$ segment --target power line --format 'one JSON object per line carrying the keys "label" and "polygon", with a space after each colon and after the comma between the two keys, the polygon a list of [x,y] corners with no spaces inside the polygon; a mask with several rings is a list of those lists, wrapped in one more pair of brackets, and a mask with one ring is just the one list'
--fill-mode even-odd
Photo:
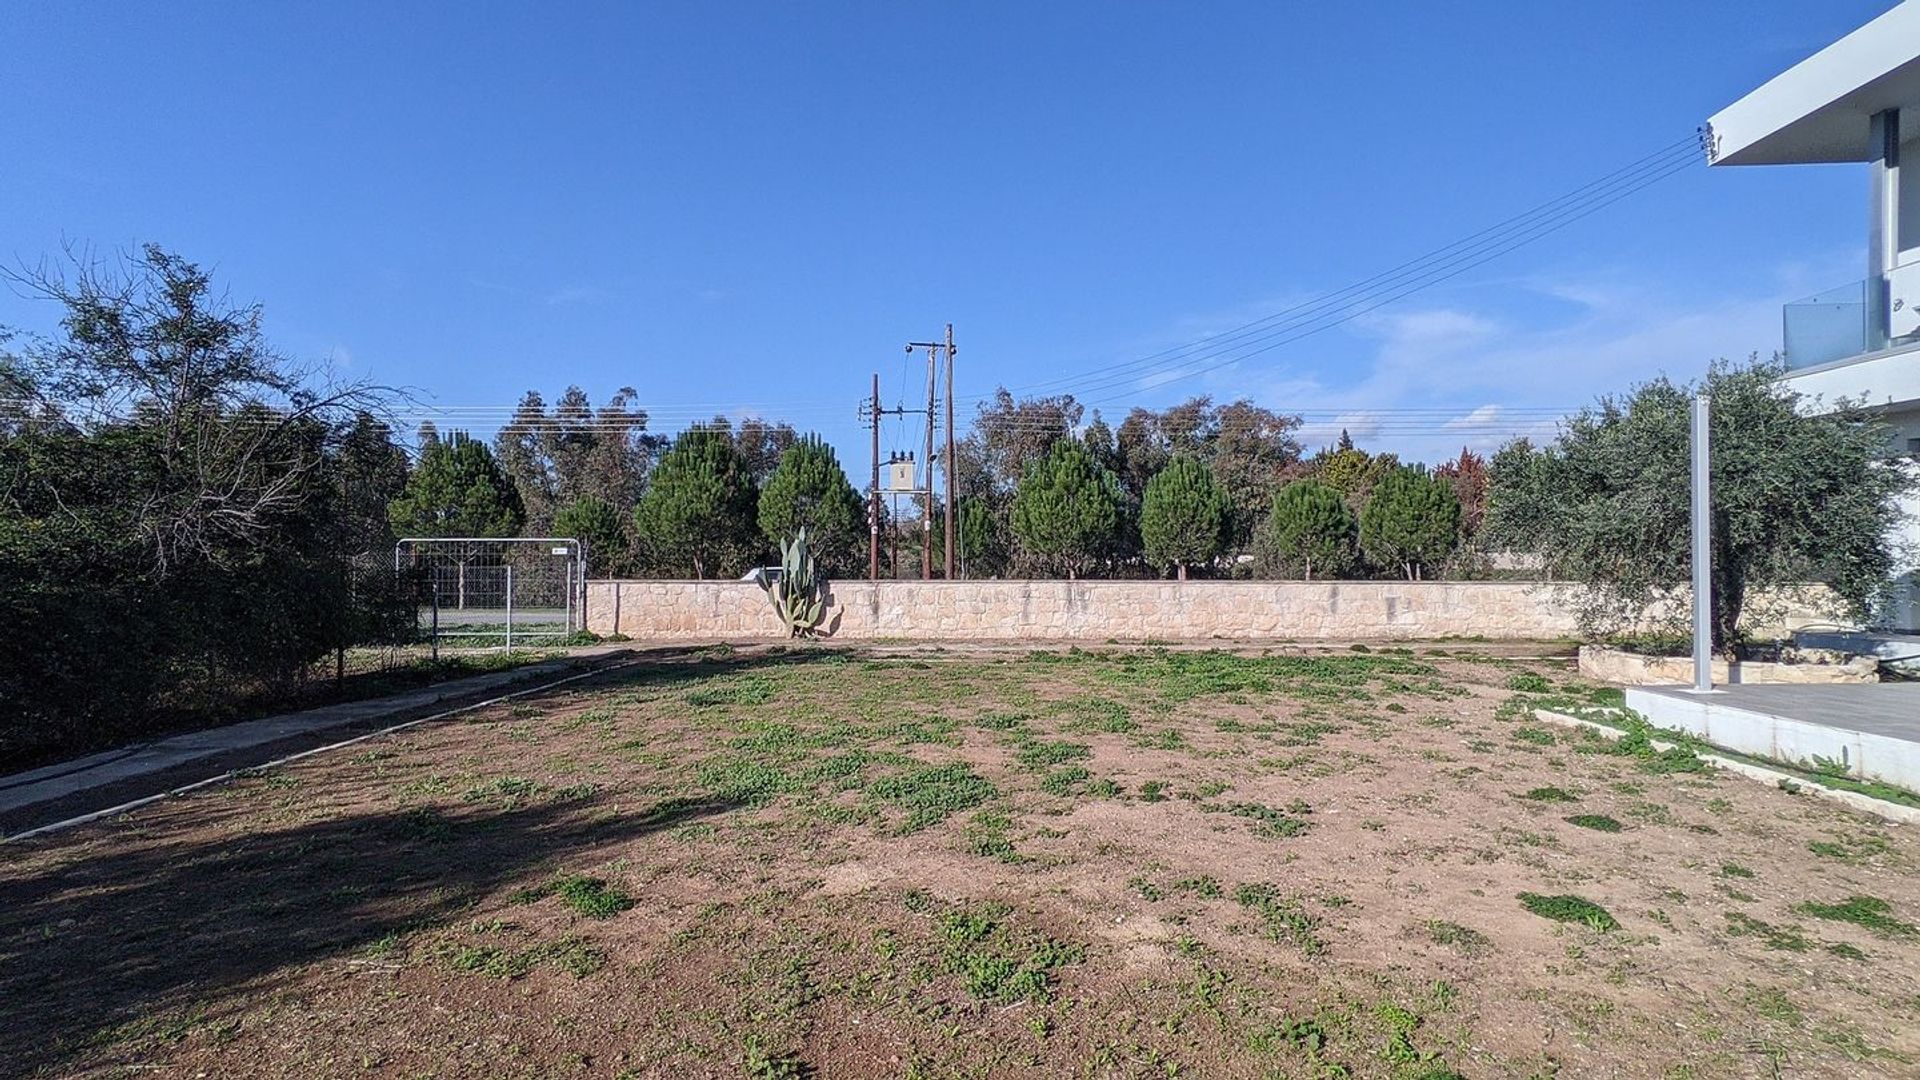
{"label": "power line", "polygon": [[[1698,153],[1689,147],[1697,140],[1690,136],[1555,199],[1384,272],[1224,332],[1132,360],[1021,387],[1022,393],[1054,388],[1061,392],[1097,392],[1160,372],[1170,372],[1259,342],[1264,346],[1235,353],[1229,363],[1341,324],[1393,300],[1439,283],[1538,240],[1697,163]],[[1177,373],[1172,378],[1186,378],[1213,368]],[[1323,321],[1344,310],[1346,316]],[[1293,332],[1310,326],[1306,333]]]}

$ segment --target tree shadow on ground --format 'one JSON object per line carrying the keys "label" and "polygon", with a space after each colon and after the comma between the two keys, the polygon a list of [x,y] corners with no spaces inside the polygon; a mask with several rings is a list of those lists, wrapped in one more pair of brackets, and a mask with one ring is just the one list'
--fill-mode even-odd
{"label": "tree shadow on ground", "polygon": [[[814,643],[799,645],[776,644],[739,650],[728,646],[664,646],[636,649],[634,661],[608,670],[589,684],[602,687],[671,685],[756,670],[843,663],[864,658],[859,648]],[[541,695],[530,695],[528,700],[537,700]]]}
{"label": "tree shadow on ground", "polygon": [[[241,1012],[275,974],[352,953],[391,934],[445,925],[507,884],[570,868],[608,846],[733,810],[740,804],[708,800],[669,799],[641,814],[608,816],[592,797],[503,809],[431,807],[338,816],[283,829],[240,830],[228,819],[205,829],[175,822],[104,838],[89,858],[62,860],[36,872],[23,865],[34,849],[23,844],[0,870],[0,1059],[15,1076],[38,1070],[56,1073],[88,1049],[115,1042],[174,1011],[216,1017]],[[208,809],[210,819],[232,813],[224,805]]]}

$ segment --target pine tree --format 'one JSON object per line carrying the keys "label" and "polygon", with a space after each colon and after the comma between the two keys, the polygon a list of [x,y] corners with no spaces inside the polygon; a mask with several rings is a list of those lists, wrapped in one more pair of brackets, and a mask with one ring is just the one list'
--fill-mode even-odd
{"label": "pine tree", "polygon": [[757,521],[764,538],[776,545],[793,538],[803,526],[807,531],[809,546],[822,569],[830,575],[850,572],[857,565],[867,528],[867,515],[860,496],[849,481],[833,449],[817,436],[806,436],[784,451],[759,494]]}
{"label": "pine tree", "polygon": [[555,514],[552,529],[555,536],[581,541],[590,571],[604,577],[622,576],[630,571],[630,543],[621,514],[610,502],[597,496],[585,495],[563,504]]}
{"label": "pine tree", "polygon": [[1140,532],[1146,559],[1158,567],[1173,566],[1179,580],[1185,580],[1190,565],[1209,563],[1219,555],[1228,518],[1228,504],[1206,468],[1190,456],[1178,456],[1150,479],[1145,488],[1140,515]]}
{"label": "pine tree", "polygon": [[518,534],[525,517],[518,492],[485,444],[457,431],[433,441],[424,448],[402,494],[388,505],[388,519],[397,535],[421,537],[510,537]]}
{"label": "pine tree", "polygon": [[1340,492],[1315,480],[1300,480],[1287,485],[1275,495],[1263,543],[1262,559],[1268,572],[1284,574],[1299,572],[1310,581],[1318,571],[1323,577],[1336,576],[1351,570],[1357,561],[1356,544],[1358,526],[1353,513]]}
{"label": "pine tree", "polygon": [[1013,531],[1025,553],[1038,563],[1073,578],[1086,571],[1112,550],[1120,535],[1122,496],[1116,479],[1095,462],[1084,446],[1068,438],[1056,441],[1046,456],[1029,464],[1015,492],[1010,514]]}
{"label": "pine tree", "polygon": [[1369,559],[1379,566],[1399,566],[1410,580],[1421,580],[1424,569],[1439,565],[1452,553],[1459,540],[1461,505],[1450,484],[1427,475],[1421,468],[1400,468],[1376,483],[1360,517],[1361,548]]}
{"label": "pine tree", "polygon": [[962,499],[957,512],[957,540],[962,570],[966,576],[977,578],[1002,576],[1008,571],[1009,557],[1008,527],[1003,515],[996,512],[995,506],[983,497]]}
{"label": "pine tree", "polygon": [[756,496],[745,463],[727,434],[700,428],[685,432],[657,462],[648,489],[633,512],[634,533],[648,562],[656,572],[704,577],[737,575],[764,549],[755,520]]}

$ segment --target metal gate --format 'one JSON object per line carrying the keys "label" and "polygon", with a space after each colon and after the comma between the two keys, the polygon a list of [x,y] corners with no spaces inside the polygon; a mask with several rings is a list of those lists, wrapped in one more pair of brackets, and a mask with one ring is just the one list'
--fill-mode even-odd
{"label": "metal gate", "polygon": [[541,648],[565,645],[574,633],[585,628],[584,606],[586,567],[582,543],[571,538],[403,538],[395,546],[395,571],[411,580],[416,602],[418,635],[435,649]]}

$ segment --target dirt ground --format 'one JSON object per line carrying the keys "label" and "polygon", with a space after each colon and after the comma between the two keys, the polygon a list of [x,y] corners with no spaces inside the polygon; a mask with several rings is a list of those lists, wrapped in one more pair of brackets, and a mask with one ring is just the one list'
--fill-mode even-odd
{"label": "dirt ground", "polygon": [[1813,798],[1532,720],[1532,705],[1611,700],[1558,664],[1440,647],[1246,656],[1156,649],[1019,653],[755,648],[646,659],[565,688],[157,804],[112,821],[0,848],[0,1073],[41,1076],[716,1077],[1819,1077],[1920,1075],[1920,846],[1911,832]]}

